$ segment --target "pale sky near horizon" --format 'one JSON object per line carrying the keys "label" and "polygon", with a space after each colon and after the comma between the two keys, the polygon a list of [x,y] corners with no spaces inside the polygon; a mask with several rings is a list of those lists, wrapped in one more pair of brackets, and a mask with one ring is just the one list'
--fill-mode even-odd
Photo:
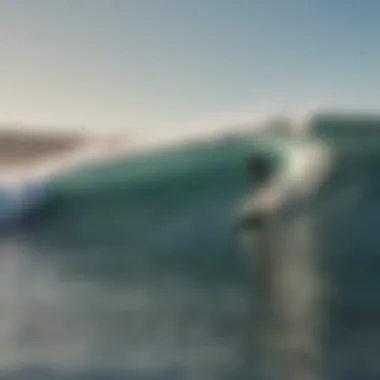
{"label": "pale sky near horizon", "polygon": [[220,120],[231,115],[249,114],[266,110],[288,110],[315,104],[378,110],[380,102],[380,2],[375,0],[103,0],[0,0],[0,122],[16,122],[35,125],[53,125],[65,128],[85,127],[89,129],[142,130],[178,129],[209,120]]}

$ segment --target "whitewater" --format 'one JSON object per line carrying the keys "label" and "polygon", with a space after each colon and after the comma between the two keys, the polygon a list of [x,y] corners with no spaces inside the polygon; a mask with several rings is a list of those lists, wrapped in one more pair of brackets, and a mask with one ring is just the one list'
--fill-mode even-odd
{"label": "whitewater", "polygon": [[[24,206],[2,233],[0,273],[0,371],[2,379],[98,379],[263,379],[262,353],[257,344],[257,334],[264,331],[258,317],[262,304],[251,285],[253,274],[244,257],[245,252],[235,225],[241,201],[251,194],[251,182],[246,172],[246,158],[255,152],[262,152],[283,162],[283,155],[293,158],[289,177],[279,177],[279,186],[292,194],[301,187],[303,169],[299,158],[307,155],[296,149],[286,154],[289,130],[282,130],[276,121],[274,135],[268,134],[258,145],[256,137],[265,131],[252,133],[249,125],[226,135],[214,131],[200,135],[153,137],[149,140],[121,141],[114,145],[100,141],[80,147],[77,151],[24,171],[3,173],[2,183],[14,198],[31,193],[39,195],[28,211]],[[372,157],[356,155],[352,142],[358,135],[355,131],[343,133],[336,120],[331,118],[320,123],[339,144],[347,145],[344,162],[350,162],[349,168],[336,166],[329,182],[314,205],[320,214],[302,214],[287,228],[276,229],[281,272],[292,279],[278,299],[285,313],[281,317],[294,322],[294,316],[285,314],[290,310],[309,316],[308,321],[320,318],[327,327],[320,335],[318,346],[323,357],[322,379],[377,379],[380,375],[378,342],[380,338],[378,280],[380,242],[375,229],[380,217],[376,156],[377,146],[367,150]],[[315,309],[314,294],[323,286],[329,290],[329,305]],[[367,128],[367,140],[362,144],[374,143],[376,133]],[[320,222],[317,237],[311,233],[317,215]],[[38,194],[25,191],[31,183]],[[282,371],[281,358],[277,356],[278,369]],[[310,331],[316,327],[303,325],[302,329]],[[324,166],[316,166],[316,175]],[[329,156],[325,165],[334,161]]]}

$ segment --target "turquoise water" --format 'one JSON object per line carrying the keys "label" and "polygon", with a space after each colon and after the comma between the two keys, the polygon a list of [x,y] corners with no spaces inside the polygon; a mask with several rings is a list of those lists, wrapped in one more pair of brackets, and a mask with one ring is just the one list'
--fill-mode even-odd
{"label": "turquoise water", "polygon": [[[0,366],[3,379],[61,379],[68,380],[161,379],[259,379],[259,365],[254,343],[255,332],[258,328],[253,315],[254,301],[233,222],[236,205],[248,188],[244,161],[250,149],[245,142],[237,140],[203,144],[152,155],[125,159],[82,170],[62,178],[52,185],[46,205],[1,237],[2,254],[0,298],[3,312],[0,333]],[[380,378],[380,299],[379,295],[380,245],[377,229],[380,218],[380,209],[378,179],[369,176],[359,207],[352,208],[332,234],[334,242],[328,253],[321,257],[327,275],[334,280],[329,316],[330,331],[324,343],[326,378],[367,380]]]}

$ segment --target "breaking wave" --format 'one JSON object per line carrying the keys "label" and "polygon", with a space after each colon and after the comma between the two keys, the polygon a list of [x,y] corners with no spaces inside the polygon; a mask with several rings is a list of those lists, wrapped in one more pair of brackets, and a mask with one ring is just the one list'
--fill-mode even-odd
{"label": "breaking wave", "polygon": [[[205,141],[144,154],[116,158],[60,175],[46,187],[45,203],[1,236],[0,273],[0,370],[2,379],[98,379],[260,379],[260,368],[253,341],[258,326],[253,315],[258,301],[252,295],[233,224],[234,209],[248,187],[244,161],[251,148],[247,139],[237,136],[233,138]],[[326,378],[343,379],[349,378],[374,379],[379,377],[380,304],[377,297],[380,241],[376,230],[380,217],[380,204],[378,198],[378,182],[373,168],[362,187],[349,186],[350,191],[337,194],[326,211],[326,221],[337,209],[344,210],[344,200],[352,196],[359,200],[356,206],[346,210],[338,223],[325,227],[322,237],[331,243],[323,258],[329,275],[334,281],[329,319],[330,334],[324,346]],[[296,253],[300,246],[294,239],[291,246]]]}

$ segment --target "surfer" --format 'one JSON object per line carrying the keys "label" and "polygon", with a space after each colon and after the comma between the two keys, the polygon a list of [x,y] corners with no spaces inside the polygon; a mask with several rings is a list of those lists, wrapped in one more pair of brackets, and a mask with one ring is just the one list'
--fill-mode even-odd
{"label": "surfer", "polygon": [[272,231],[271,227],[273,219],[274,211],[273,206],[276,205],[274,187],[271,183],[272,173],[272,168],[266,157],[254,156],[248,159],[247,168],[250,178],[254,186],[253,194],[249,196],[248,201],[243,205],[243,209],[239,219],[239,227],[246,245],[245,252],[247,256],[249,275],[253,282],[252,286],[259,299],[259,303],[267,305],[262,310],[266,310],[270,308],[269,303],[272,298],[272,289],[274,281],[273,274],[274,276],[273,267],[274,261],[271,235]]}
{"label": "surfer", "polygon": [[275,180],[274,171],[270,161],[261,156],[252,156],[247,163],[247,168],[254,187],[243,207],[239,220],[239,227],[247,246],[244,251],[247,256],[248,272],[255,301],[260,331],[256,341],[263,355],[263,360],[268,362],[266,366],[270,369],[275,378],[292,379],[316,379],[317,352],[314,339],[315,328],[314,324],[316,303],[315,293],[318,287],[315,281],[315,269],[313,265],[313,229],[310,224],[308,209],[304,207],[297,187],[280,186]]}

